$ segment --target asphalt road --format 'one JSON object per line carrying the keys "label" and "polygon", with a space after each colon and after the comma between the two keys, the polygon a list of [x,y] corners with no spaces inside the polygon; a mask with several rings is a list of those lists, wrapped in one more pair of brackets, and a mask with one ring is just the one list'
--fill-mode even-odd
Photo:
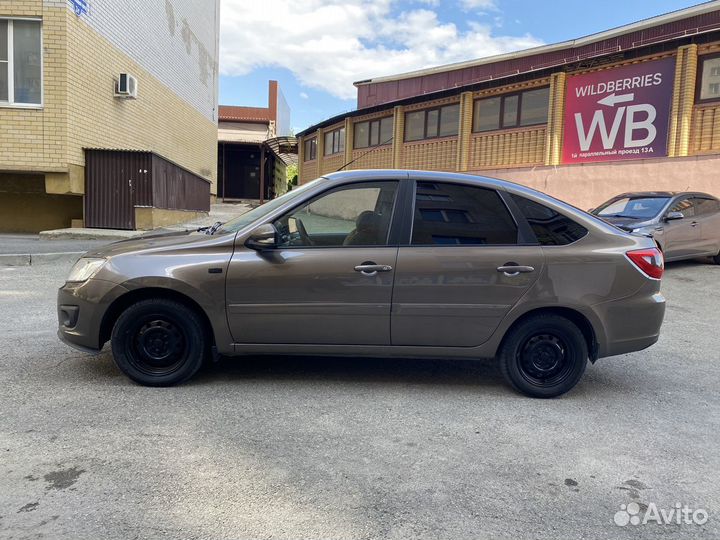
{"label": "asphalt road", "polygon": [[[661,342],[647,351],[598,361],[575,390],[560,399],[544,401],[520,397],[505,386],[493,364],[479,362],[296,358],[227,359],[207,369],[189,384],[171,389],[149,389],[134,385],[116,370],[108,351],[95,358],[69,349],[55,339],[55,293],[69,265],[0,269],[0,537],[98,539],[161,538],[244,539],[485,539],[610,539],[717,538],[720,534],[720,412],[718,350],[720,267],[695,262],[669,265],[663,287],[669,303]],[[677,502],[709,512],[705,525],[615,525],[614,514],[632,501],[670,511]]]}

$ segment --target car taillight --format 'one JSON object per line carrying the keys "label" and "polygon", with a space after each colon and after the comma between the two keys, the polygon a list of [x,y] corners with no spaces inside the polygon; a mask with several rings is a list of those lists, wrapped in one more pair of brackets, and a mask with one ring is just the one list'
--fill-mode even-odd
{"label": "car taillight", "polygon": [[656,248],[642,249],[629,251],[625,254],[637,268],[649,277],[655,279],[661,279],[664,271],[664,260],[662,252]]}

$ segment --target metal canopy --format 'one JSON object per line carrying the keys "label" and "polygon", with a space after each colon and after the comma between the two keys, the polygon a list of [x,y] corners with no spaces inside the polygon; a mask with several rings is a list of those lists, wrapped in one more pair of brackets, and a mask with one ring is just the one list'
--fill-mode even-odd
{"label": "metal canopy", "polygon": [[292,136],[282,136],[265,140],[264,145],[268,147],[285,165],[296,164],[298,160],[298,145],[296,137]]}

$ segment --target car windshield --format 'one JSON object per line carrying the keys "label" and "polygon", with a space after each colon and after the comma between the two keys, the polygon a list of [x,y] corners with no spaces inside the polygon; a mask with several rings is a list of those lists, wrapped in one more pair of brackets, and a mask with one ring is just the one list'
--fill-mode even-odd
{"label": "car windshield", "polygon": [[598,207],[593,213],[602,217],[617,217],[637,219],[647,219],[652,218],[659,214],[668,201],[670,197],[654,197],[640,196],[636,197],[630,196],[612,200]]}
{"label": "car windshield", "polygon": [[319,178],[292,190],[277,198],[267,202],[258,207],[222,224],[213,234],[219,234],[234,233],[242,229],[250,224],[275,210],[281,206],[295,199],[312,186],[324,179]]}

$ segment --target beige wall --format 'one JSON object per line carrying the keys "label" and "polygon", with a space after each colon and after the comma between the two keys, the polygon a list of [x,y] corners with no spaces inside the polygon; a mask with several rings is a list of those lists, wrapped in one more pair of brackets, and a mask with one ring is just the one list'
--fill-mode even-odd
{"label": "beige wall", "polygon": [[[212,181],[211,193],[216,194],[217,140],[217,125],[180,98],[141,67],[93,31],[82,19],[75,16],[70,10],[66,10],[68,34],[68,56],[74,60],[68,62],[68,163],[84,165],[83,147],[134,149],[152,151]],[[138,78],[138,100],[113,99],[114,80],[119,72],[128,72]]]}
{"label": "beige wall", "polygon": [[38,232],[44,230],[70,227],[72,219],[81,219],[83,215],[83,199],[79,196],[47,195],[44,189],[44,176],[40,174],[14,174],[0,173],[0,231],[9,232]]}
{"label": "beige wall", "polygon": [[[217,124],[184,100],[91,28],[83,18],[75,15],[65,0],[0,0],[0,16],[37,17],[42,18],[43,60],[43,106],[34,108],[18,108],[0,107],[0,173],[33,172],[46,174],[47,193],[81,195],[84,191],[84,148],[135,149],[155,152],[211,181],[211,193],[216,194],[217,154]],[[37,208],[32,209],[32,198],[24,199],[17,205],[3,205],[3,211],[10,222],[22,222],[20,211],[32,214],[49,214],[48,223],[65,223],[82,216],[82,206],[80,197],[41,198],[28,183],[26,192],[37,198]],[[115,79],[120,72],[129,72],[138,79],[138,100],[114,99]],[[30,176],[20,176],[20,186]],[[4,195],[6,202],[18,195]]]}
{"label": "beige wall", "polygon": [[[0,170],[11,171],[64,172],[72,165],[84,166],[83,148],[90,147],[150,150],[214,182],[211,192],[216,193],[217,141],[217,125],[180,98],[146,71],[96,33],[63,2],[58,2],[58,7],[43,6],[43,0],[0,0],[0,15],[42,17],[43,31],[44,106],[33,109],[0,107],[0,131],[2,135],[2,151],[0,155]],[[139,82],[139,96],[137,100],[114,99],[114,80],[119,72],[128,72],[136,76]]]}
{"label": "beige wall", "polygon": [[478,171],[469,171],[470,173],[513,181],[549,194],[586,210],[596,206],[613,196],[622,192],[663,190],[678,191],[701,191],[720,197],[720,155],[710,155],[667,159],[635,160],[552,167],[538,167],[530,169],[494,169]]}
{"label": "beige wall", "polygon": [[43,28],[44,106],[32,109],[0,107],[0,132],[2,149],[0,153],[0,171],[64,171],[67,166],[66,151],[67,114],[66,97],[66,59],[65,23],[66,7],[43,8],[43,0],[0,0],[0,15],[13,16],[41,17]]}

